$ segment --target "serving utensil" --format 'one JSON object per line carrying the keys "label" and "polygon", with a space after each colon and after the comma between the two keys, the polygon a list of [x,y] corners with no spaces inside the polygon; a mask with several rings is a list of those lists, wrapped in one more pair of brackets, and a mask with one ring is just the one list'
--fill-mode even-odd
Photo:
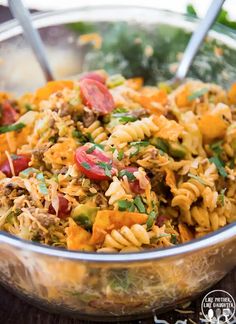
{"label": "serving utensil", "polygon": [[182,58],[175,75],[170,82],[172,84],[181,83],[186,77],[190,68],[199,49],[204,40],[205,37],[215,21],[222,7],[225,0],[212,0],[210,5],[205,16],[199,23],[195,31],[192,35],[189,41],[185,50]]}
{"label": "serving utensil", "polygon": [[37,29],[33,25],[31,20],[30,13],[23,4],[21,0],[8,0],[8,4],[11,12],[16,19],[17,19],[21,26],[23,30],[24,34],[32,49],[35,55],[45,77],[46,81],[50,81],[54,79],[48,59],[45,50],[42,40]]}

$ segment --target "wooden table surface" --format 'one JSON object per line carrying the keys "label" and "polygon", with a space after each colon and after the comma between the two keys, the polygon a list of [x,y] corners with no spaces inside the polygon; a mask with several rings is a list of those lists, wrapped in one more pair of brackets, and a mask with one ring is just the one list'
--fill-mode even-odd
{"label": "wooden table surface", "polygon": [[[86,324],[92,324],[92,322],[87,322],[58,315],[50,314],[34,307],[16,297],[4,288],[0,286],[0,324]],[[168,312],[168,313],[157,316],[158,319],[167,321],[170,324],[174,324],[181,320],[178,324],[199,323],[200,304],[205,293],[190,305],[187,309],[189,313],[182,314],[177,311]],[[210,290],[219,289],[227,290],[236,300],[236,269],[230,273],[222,280]],[[9,11],[0,5],[0,23],[5,21],[11,18]],[[140,317],[140,321],[126,322],[126,324],[149,324],[154,323],[154,318],[142,320]]]}

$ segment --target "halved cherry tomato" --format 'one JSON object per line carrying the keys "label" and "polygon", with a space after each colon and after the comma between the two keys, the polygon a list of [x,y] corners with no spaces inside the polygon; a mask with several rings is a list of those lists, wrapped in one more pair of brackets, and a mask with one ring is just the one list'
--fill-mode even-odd
{"label": "halved cherry tomato", "polygon": [[[29,167],[28,166],[28,165],[31,159],[32,158],[28,155],[23,155],[12,155],[12,161],[15,173],[15,175],[18,175],[19,173]],[[7,177],[12,177],[13,175],[11,171],[10,165],[8,160],[5,160],[0,166],[0,171],[4,173]]]}
{"label": "halved cherry tomato", "polygon": [[[144,193],[145,190],[140,187],[139,180],[136,179],[132,180],[128,179],[129,181],[130,190],[135,193],[137,194],[141,194]],[[138,168],[134,167],[127,167],[122,170],[123,172],[123,170],[128,172],[132,174],[133,176],[133,173],[138,171]]]}
{"label": "halved cherry tomato", "polygon": [[111,179],[109,178],[115,174],[116,174],[116,169],[113,167],[112,160],[104,154],[101,150],[97,149],[98,148],[93,149],[93,146],[87,144],[77,149],[75,155],[75,160],[80,171],[88,177],[88,178],[96,180],[104,180]]}
{"label": "halved cherry tomato", "polygon": [[106,78],[102,75],[98,73],[94,72],[88,72],[84,74],[80,77],[80,81],[85,80],[83,79],[87,79],[94,80],[103,84],[105,84],[106,80]]}
{"label": "halved cherry tomato", "polygon": [[109,113],[115,108],[115,104],[112,96],[106,86],[99,82],[91,79],[84,79],[80,82],[80,86],[81,96],[84,104],[93,110],[97,112],[102,115],[108,114]]}
{"label": "halved cherry tomato", "polygon": [[[58,214],[57,216],[62,219],[63,219],[67,218],[70,213],[71,209],[71,205],[70,207],[68,200],[63,196],[59,194],[58,196],[59,202]],[[52,214],[56,214],[56,212],[52,204],[50,204],[48,210],[49,213]]]}
{"label": "halved cherry tomato", "polygon": [[13,123],[17,120],[17,113],[8,100],[7,100],[2,103],[2,108],[0,121],[0,125],[9,125]]}

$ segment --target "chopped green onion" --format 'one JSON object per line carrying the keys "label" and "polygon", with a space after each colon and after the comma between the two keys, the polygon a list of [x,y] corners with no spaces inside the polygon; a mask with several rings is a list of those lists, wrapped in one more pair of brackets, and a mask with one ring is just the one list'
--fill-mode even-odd
{"label": "chopped green onion", "polygon": [[140,213],[146,213],[146,210],[142,200],[140,196],[136,196],[134,200],[134,203]]}
{"label": "chopped green onion", "polygon": [[86,153],[88,153],[88,154],[93,152],[96,148],[96,145],[91,146],[88,150],[87,148]]}
{"label": "chopped green onion", "polygon": [[207,183],[200,177],[196,175],[189,173],[188,174],[189,177],[194,179],[198,181],[200,183],[204,185],[207,185]]}
{"label": "chopped green onion", "polygon": [[203,88],[194,92],[190,95],[188,96],[188,100],[191,101],[192,101],[202,96],[210,90],[207,88]]}
{"label": "chopped green onion", "polygon": [[170,240],[172,244],[176,245],[178,242],[176,234],[171,234],[171,240]]}
{"label": "chopped green onion", "polygon": [[158,213],[154,211],[153,212],[152,210],[148,216],[147,223],[146,221],[147,229],[148,230],[150,230],[152,227],[157,217]]}
{"label": "chopped green onion", "polygon": [[103,170],[104,168],[105,174],[107,177],[111,177],[111,173],[112,165],[108,164],[104,162],[99,162],[98,164]]}
{"label": "chopped green onion", "polygon": [[91,169],[90,165],[86,162],[82,162],[81,164],[85,169],[90,170]]}
{"label": "chopped green onion", "polygon": [[13,131],[17,131],[25,127],[25,124],[23,123],[20,123],[16,124],[6,125],[0,126],[0,134],[1,134]]}
{"label": "chopped green onion", "polygon": [[135,142],[131,142],[130,145],[133,146],[148,146],[149,144],[149,142],[147,141],[137,141]]}
{"label": "chopped green onion", "polygon": [[119,200],[118,203],[118,209],[121,211],[125,211],[127,210],[133,212],[135,210],[135,206],[134,206],[133,202],[126,200]]}
{"label": "chopped green onion", "polygon": [[120,177],[127,176],[128,180],[131,181],[136,180],[136,178],[133,174],[133,173],[126,170],[121,170],[119,173],[119,175]]}
{"label": "chopped green onion", "polygon": [[227,173],[222,162],[218,157],[214,156],[215,157],[212,157],[208,160],[213,163],[214,163],[217,169],[219,174],[224,178],[228,177],[227,176]]}
{"label": "chopped green onion", "polygon": [[124,155],[124,151],[122,150],[121,149],[118,153],[117,159],[120,161],[123,159]]}

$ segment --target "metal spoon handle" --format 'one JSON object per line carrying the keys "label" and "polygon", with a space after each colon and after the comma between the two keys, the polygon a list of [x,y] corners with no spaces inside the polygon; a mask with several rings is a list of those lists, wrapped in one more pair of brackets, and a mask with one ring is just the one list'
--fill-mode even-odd
{"label": "metal spoon handle", "polygon": [[24,34],[26,38],[29,42],[40,65],[44,74],[46,80],[49,81],[54,80],[53,75],[47,59],[47,58],[41,38],[37,30],[33,27],[29,11],[25,8],[21,0],[8,0],[9,7],[14,17],[18,20],[21,25],[23,29]]}
{"label": "metal spoon handle", "polygon": [[185,78],[194,59],[204,39],[219,13],[225,0],[212,0],[212,2],[203,20],[200,21],[199,25],[193,34],[186,48],[182,59],[176,73],[175,78],[181,80]]}

